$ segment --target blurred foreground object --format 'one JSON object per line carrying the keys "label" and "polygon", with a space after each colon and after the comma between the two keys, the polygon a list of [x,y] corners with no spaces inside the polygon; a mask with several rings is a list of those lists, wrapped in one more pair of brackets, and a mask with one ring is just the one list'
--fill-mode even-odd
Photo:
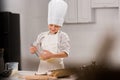
{"label": "blurred foreground object", "polygon": [[77,73],[76,76],[77,74],[77,79],[75,80],[120,80],[120,75],[119,77],[120,73],[120,70],[115,70],[111,69],[106,66],[98,64],[100,65],[97,65],[96,62],[92,62],[92,64],[85,66],[81,66],[81,67],[77,69]]}
{"label": "blurred foreground object", "polygon": [[72,69],[62,69],[52,70],[50,76],[59,78],[70,77],[70,76],[75,74],[76,72],[76,70],[71,68]]}

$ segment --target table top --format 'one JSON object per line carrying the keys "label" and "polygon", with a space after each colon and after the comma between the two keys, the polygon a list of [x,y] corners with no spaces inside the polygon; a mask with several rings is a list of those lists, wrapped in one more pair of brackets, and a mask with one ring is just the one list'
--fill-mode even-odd
{"label": "table top", "polygon": [[[7,78],[1,79],[4,80],[25,80],[25,76],[35,75],[36,71],[19,71],[13,74],[10,74],[12,75]],[[75,77],[72,76],[67,78],[53,79],[56,80],[75,80]]]}

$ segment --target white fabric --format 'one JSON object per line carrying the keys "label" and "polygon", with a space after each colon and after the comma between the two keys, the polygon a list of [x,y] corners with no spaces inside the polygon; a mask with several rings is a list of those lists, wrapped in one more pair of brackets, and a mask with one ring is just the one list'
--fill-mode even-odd
{"label": "white fabric", "polygon": [[43,50],[47,50],[54,53],[57,53],[58,48],[57,50],[58,46],[57,48],[58,38],[58,34],[54,35],[55,34],[51,35],[46,35],[46,36],[42,42],[42,46],[41,46]]}
{"label": "white fabric", "polygon": [[[58,44],[57,46],[58,48],[58,52],[63,52],[63,51],[67,53],[69,56],[70,50],[70,41],[69,36],[64,32],[60,31],[57,33],[58,37],[58,42],[57,40]],[[58,68],[62,69],[60,68],[64,68],[63,58],[57,60],[56,58],[56,64],[54,61],[55,64],[54,65],[51,63],[49,63],[45,61],[41,60],[39,66],[37,74],[43,74],[48,71],[49,71],[52,66],[52,69]],[[33,45],[37,47],[39,51],[40,50],[41,52],[41,48],[43,43],[42,43],[49,34],[49,31],[45,31],[47,32],[43,32],[38,35],[36,40],[34,41]],[[52,41],[46,40],[47,42],[51,42]]]}
{"label": "white fabric", "polygon": [[[64,68],[64,64],[62,62],[61,64],[61,59],[59,58],[55,59],[52,59],[52,61],[47,61],[41,60],[39,65],[38,72],[38,73],[43,74],[44,74],[50,70],[52,70]],[[58,34],[51,35],[49,34],[47,35],[46,35],[44,39],[42,41],[42,45],[41,46],[43,50],[47,50],[54,53],[54,54],[57,53],[58,53]]]}
{"label": "white fabric", "polygon": [[63,25],[64,19],[67,9],[68,5],[67,4],[64,0],[52,0],[49,2],[48,9],[48,25],[51,24],[55,24],[61,26]]}
{"label": "white fabric", "polygon": [[[63,52],[63,51],[67,53],[69,56],[71,46],[70,45],[70,41],[69,37],[65,32],[61,31],[60,31],[56,34],[58,34],[58,52]],[[40,52],[41,50],[41,46],[42,42],[45,37],[45,36],[49,34],[49,31],[45,31],[47,32],[43,32],[38,35],[36,40],[34,41],[33,45],[37,47]]]}

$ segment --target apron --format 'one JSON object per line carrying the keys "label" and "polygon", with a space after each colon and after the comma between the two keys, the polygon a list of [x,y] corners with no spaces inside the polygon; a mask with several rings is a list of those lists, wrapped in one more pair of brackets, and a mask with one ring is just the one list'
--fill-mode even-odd
{"label": "apron", "polygon": [[[64,66],[63,62],[60,61],[63,59],[59,58],[55,58],[53,59],[49,60],[51,61],[47,60],[49,61],[45,60],[40,60],[39,68],[38,69],[38,73],[41,74],[45,74],[49,71],[51,70],[60,69],[64,68]],[[47,50],[55,54],[58,53],[58,33],[56,34],[50,34],[52,35],[48,34],[44,36],[46,37],[42,40],[42,44],[41,47],[43,50]]]}

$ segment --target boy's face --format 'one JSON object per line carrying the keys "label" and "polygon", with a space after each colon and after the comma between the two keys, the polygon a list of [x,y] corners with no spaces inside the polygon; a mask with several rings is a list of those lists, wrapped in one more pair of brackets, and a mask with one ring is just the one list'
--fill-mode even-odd
{"label": "boy's face", "polygon": [[50,33],[55,34],[59,31],[61,27],[57,25],[53,24],[49,24],[48,27],[50,31]]}

